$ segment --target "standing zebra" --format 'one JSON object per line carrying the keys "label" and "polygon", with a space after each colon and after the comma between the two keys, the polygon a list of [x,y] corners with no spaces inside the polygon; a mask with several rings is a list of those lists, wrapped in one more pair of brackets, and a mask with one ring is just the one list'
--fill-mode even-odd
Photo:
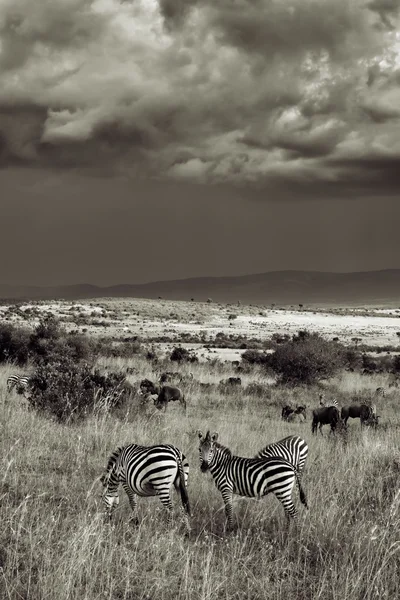
{"label": "standing zebra", "polygon": [[334,398],[330,400],[325,400],[325,396],[322,392],[319,396],[320,402],[320,406],[324,407],[328,407],[333,406],[337,408],[339,408],[338,403],[336,398]]}
{"label": "standing zebra", "polygon": [[12,375],[7,378],[7,388],[8,394],[15,388],[18,393],[25,393],[28,389],[31,379],[29,376]]}
{"label": "standing zebra", "polygon": [[229,530],[233,528],[232,501],[233,494],[249,497],[259,498],[272,492],[283,505],[288,520],[297,516],[297,511],[291,499],[292,489],[296,479],[302,503],[306,504],[305,496],[297,471],[293,465],[282,457],[256,458],[247,458],[232,455],[230,450],[217,442],[219,434],[215,433],[211,436],[208,430],[204,438],[202,432],[198,431],[200,442],[199,448],[200,460],[200,468],[203,473],[209,470],[214,478],[217,489],[222,493]]}
{"label": "standing zebra", "polygon": [[[286,437],[276,442],[270,444],[258,452],[255,458],[281,457],[291,463],[296,470],[299,480],[301,477],[308,454],[308,445],[300,436],[295,435]],[[305,495],[304,496],[302,502],[308,508]]]}
{"label": "standing zebra", "polygon": [[[184,510],[190,517],[190,507],[187,486],[189,467],[187,459],[179,449],[171,445],[160,445],[147,447],[133,444],[118,448],[113,452],[109,458],[105,473],[101,478],[101,482],[106,489],[103,496],[103,501],[106,507],[106,512],[110,519],[114,510],[119,504],[118,488],[120,483],[127,494],[133,513],[135,513],[137,502],[136,496],[159,496],[162,503],[168,511],[168,525],[171,520],[172,503],[171,496],[171,489],[172,483],[176,490],[180,494]],[[187,530],[191,529],[186,515]]]}

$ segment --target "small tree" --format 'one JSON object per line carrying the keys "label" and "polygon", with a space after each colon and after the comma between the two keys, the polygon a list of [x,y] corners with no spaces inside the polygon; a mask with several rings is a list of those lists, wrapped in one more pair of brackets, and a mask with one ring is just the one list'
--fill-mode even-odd
{"label": "small tree", "polygon": [[317,333],[310,333],[307,331],[299,331],[297,335],[293,336],[292,340],[277,347],[275,353],[271,355],[270,364],[272,368],[277,375],[280,382],[290,384],[297,384],[301,383],[308,384],[314,383],[322,379],[332,377],[343,364],[342,348],[339,344],[328,341],[323,338]]}

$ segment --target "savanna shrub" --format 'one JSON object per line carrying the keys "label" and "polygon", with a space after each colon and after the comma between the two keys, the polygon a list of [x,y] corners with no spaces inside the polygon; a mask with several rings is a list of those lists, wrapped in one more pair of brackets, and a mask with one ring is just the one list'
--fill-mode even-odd
{"label": "savanna shrub", "polygon": [[84,417],[99,408],[107,410],[118,407],[128,399],[132,393],[131,386],[125,380],[125,375],[121,373],[111,373],[105,376],[98,371],[93,369],[89,363],[76,363],[64,358],[61,362],[40,363],[31,380],[31,393],[28,400],[32,407],[49,413],[62,422],[66,422]]}
{"label": "savanna shrub", "polygon": [[8,361],[11,361],[19,365],[25,365],[29,356],[29,348],[30,332],[25,329],[16,327],[11,324],[0,324],[0,363]]}
{"label": "savanna shrub", "polygon": [[198,357],[194,353],[187,349],[180,346],[176,346],[172,351],[170,357],[170,361],[181,362],[186,362],[193,363],[198,362]]}
{"label": "savanna shrub", "polygon": [[30,337],[29,346],[29,353],[35,363],[46,362],[54,362],[66,360],[90,360],[93,352],[92,345],[89,339],[85,335],[74,333],[67,334],[61,326],[59,320],[52,316],[41,319],[39,323]]}
{"label": "savanna shrub", "polygon": [[270,355],[260,351],[252,349],[249,349],[242,353],[241,359],[243,363],[252,364],[268,364],[270,359]]}
{"label": "savanna shrub", "polygon": [[293,336],[291,341],[285,343],[278,346],[275,352],[269,358],[269,363],[273,370],[277,374],[279,383],[294,384],[300,384],[298,383],[310,384],[333,376],[343,364],[343,350],[341,345],[336,342],[327,341],[317,333],[310,333],[307,331],[300,331],[298,334]]}

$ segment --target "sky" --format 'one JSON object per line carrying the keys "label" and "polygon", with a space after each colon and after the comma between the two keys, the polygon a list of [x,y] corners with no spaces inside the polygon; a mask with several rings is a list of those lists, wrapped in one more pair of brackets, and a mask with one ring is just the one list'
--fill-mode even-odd
{"label": "sky", "polygon": [[400,268],[400,201],[400,0],[147,0],[0,0],[0,283],[50,285],[86,282],[107,285],[189,277],[235,275],[285,269],[348,271]]}

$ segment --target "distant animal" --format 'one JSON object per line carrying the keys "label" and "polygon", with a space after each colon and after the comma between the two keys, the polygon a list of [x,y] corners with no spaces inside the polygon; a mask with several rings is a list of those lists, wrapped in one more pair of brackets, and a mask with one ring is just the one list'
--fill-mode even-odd
{"label": "distant animal", "polygon": [[166,412],[166,408],[169,402],[174,401],[179,401],[182,406],[186,410],[187,407],[185,397],[181,389],[177,387],[171,386],[162,386],[160,391],[157,397],[154,401],[154,404],[160,411],[163,407]]}
{"label": "distant animal", "polygon": [[258,458],[281,457],[289,461],[295,468],[299,477],[301,477],[308,454],[308,446],[304,439],[297,435],[292,436],[288,436],[276,442],[271,443],[261,450],[260,450],[256,456]]}
{"label": "distant animal", "polygon": [[324,407],[335,406],[337,409],[338,407],[338,403],[336,399],[336,398],[331,399],[326,401],[325,394],[321,393],[319,396],[320,402],[320,406]]}
{"label": "distant animal", "polygon": [[299,413],[293,412],[287,418],[287,422],[292,423],[296,422],[303,423],[306,421],[306,418],[303,413]]}
{"label": "distant animal", "polygon": [[360,418],[360,422],[361,426],[362,426],[371,420],[375,421],[377,417],[376,412],[376,408],[366,404],[357,405],[359,404],[352,404],[354,405],[342,407],[341,414],[341,418],[346,426],[349,418]]}
{"label": "distant animal", "polygon": [[281,418],[284,420],[288,420],[288,417],[292,414],[294,413],[294,409],[290,406],[289,405],[285,405],[282,409],[281,414]]}
{"label": "distant animal", "polygon": [[174,382],[181,382],[182,380],[182,374],[178,372],[170,372],[166,371],[168,372],[163,372],[160,376],[159,381],[161,384],[163,383],[176,381]]}
{"label": "distant animal", "polygon": [[219,385],[224,386],[237,386],[242,384],[242,382],[241,377],[228,377],[230,378],[220,380]]}
{"label": "distant animal", "polygon": [[166,385],[162,386],[153,383],[151,380],[145,379],[140,383],[140,389],[142,394],[148,394],[157,396],[154,400],[154,404],[157,409],[166,411],[166,408],[169,402],[175,401],[179,401],[186,411],[186,402],[184,394],[180,388],[173,386]]}
{"label": "distant animal", "polygon": [[301,501],[306,504],[305,495],[295,467],[288,461],[282,457],[250,458],[234,456],[230,450],[217,442],[218,434],[210,435],[209,430],[204,437],[200,430],[198,436],[200,440],[199,448],[200,468],[203,473],[210,471],[214,479],[217,489],[221,492],[225,507],[225,511],[229,529],[233,528],[233,513],[232,504],[233,494],[258,499],[272,492],[283,505],[287,518],[296,518],[297,512],[291,498],[293,487],[296,480],[299,489]]}
{"label": "distant animal", "polygon": [[303,418],[299,419],[302,422],[306,420],[306,405],[298,405],[294,410],[291,406],[287,405],[282,408],[281,415],[282,419],[291,422],[295,420],[297,416],[301,416]]}
{"label": "distant animal", "polygon": [[9,394],[15,387],[17,393],[21,394],[27,392],[29,388],[31,381],[31,377],[22,375],[12,375],[7,378],[7,390]]}
{"label": "distant animal", "polygon": [[168,510],[168,523],[170,523],[172,509],[171,490],[172,484],[181,498],[183,509],[187,516],[187,527],[189,529],[190,506],[187,488],[189,465],[185,456],[177,447],[170,445],[159,445],[147,447],[134,444],[118,448],[109,457],[105,473],[100,478],[105,490],[103,497],[103,501],[106,508],[106,513],[110,519],[119,502],[118,486],[122,485],[128,497],[131,508],[135,516],[137,501],[136,496],[159,496],[162,504]]}
{"label": "distant animal", "polygon": [[340,421],[340,416],[338,408],[334,406],[324,406],[313,410],[312,433],[316,433],[318,427],[322,436],[322,426],[328,424],[330,425],[331,429],[331,433],[335,433],[336,430]]}
{"label": "distant animal", "polygon": [[382,387],[377,387],[375,392],[377,396],[385,397],[385,389]]}

